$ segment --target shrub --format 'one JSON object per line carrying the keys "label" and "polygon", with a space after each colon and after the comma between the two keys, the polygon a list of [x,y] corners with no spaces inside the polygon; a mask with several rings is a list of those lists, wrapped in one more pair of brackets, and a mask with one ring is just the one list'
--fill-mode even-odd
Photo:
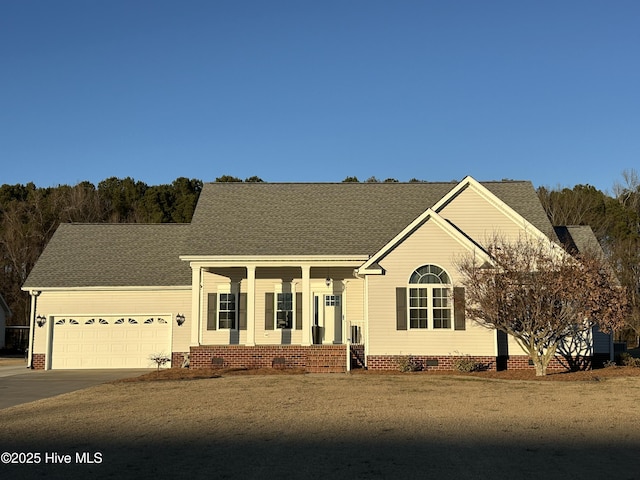
{"label": "shrub", "polygon": [[159,371],[160,367],[165,365],[166,364],[171,361],[170,357],[167,356],[162,353],[157,353],[149,356],[149,359],[157,365],[157,371]]}
{"label": "shrub", "polygon": [[397,361],[397,366],[401,372],[413,372],[422,370],[422,365],[420,361],[415,359],[410,355],[400,357]]}
{"label": "shrub", "polygon": [[484,364],[473,359],[468,355],[463,356],[455,359],[453,363],[453,368],[458,371],[466,373],[480,371],[484,369]]}
{"label": "shrub", "polygon": [[640,368],[640,358],[636,358],[632,356],[629,353],[625,352],[619,355],[619,363],[624,366]]}

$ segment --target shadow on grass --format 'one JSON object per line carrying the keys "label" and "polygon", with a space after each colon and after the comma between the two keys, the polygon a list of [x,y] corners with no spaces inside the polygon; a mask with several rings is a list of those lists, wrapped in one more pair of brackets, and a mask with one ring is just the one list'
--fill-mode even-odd
{"label": "shadow on grass", "polygon": [[[346,432],[342,438],[338,433],[331,442],[313,438],[313,432],[306,438],[284,440],[278,433],[260,438],[218,438],[213,430],[210,435],[200,438],[189,437],[188,431],[174,435],[172,440],[158,440],[152,435],[130,443],[96,439],[89,442],[78,442],[55,439],[55,432],[50,432],[34,443],[24,444],[18,438],[12,446],[3,446],[6,451],[41,452],[41,463],[36,465],[3,465],[3,478],[89,478],[93,479],[112,478],[156,479],[161,478],[285,478],[300,479],[345,478],[376,479],[380,478],[507,479],[633,478],[633,466],[637,460],[638,444],[624,441],[614,445],[590,441],[579,444],[531,440],[518,442],[508,438],[498,439],[462,438],[456,441],[426,434],[418,438],[403,438],[401,432],[384,432],[381,438],[359,438]],[[94,460],[99,452],[100,463],[78,465],[76,454]],[[71,464],[52,463],[51,456],[71,455]],[[49,460],[45,463],[45,454],[49,454]]]}

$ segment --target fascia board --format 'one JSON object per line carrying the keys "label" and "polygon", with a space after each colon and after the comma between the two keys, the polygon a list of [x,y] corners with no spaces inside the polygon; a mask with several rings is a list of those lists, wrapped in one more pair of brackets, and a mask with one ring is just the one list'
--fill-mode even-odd
{"label": "fascia board", "polygon": [[355,264],[360,264],[368,259],[369,255],[341,255],[337,256],[231,256],[180,256],[180,260],[190,262],[192,266],[209,266],[213,265],[224,266],[253,266],[262,267],[294,265],[298,266],[302,265],[343,266],[352,266]]}
{"label": "fascia board", "polygon": [[62,287],[31,287],[27,289],[23,288],[20,290],[30,292],[36,291],[39,292],[58,292],[81,291],[148,291],[191,290],[192,286],[190,285],[178,286],[84,286]]}

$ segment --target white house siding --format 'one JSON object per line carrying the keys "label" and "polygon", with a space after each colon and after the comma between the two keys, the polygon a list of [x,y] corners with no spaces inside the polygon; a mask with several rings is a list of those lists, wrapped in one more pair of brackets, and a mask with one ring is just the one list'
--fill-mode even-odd
{"label": "white house siding", "polygon": [[255,343],[258,345],[273,345],[288,344],[299,345],[302,341],[302,330],[292,329],[287,330],[275,328],[272,330],[265,329],[265,312],[266,306],[265,302],[267,293],[282,292],[283,277],[290,285],[291,291],[294,295],[294,313],[296,310],[296,293],[302,292],[301,270],[298,268],[284,268],[280,269],[272,268],[257,269],[257,275],[255,289]]}
{"label": "white house siding", "polygon": [[201,344],[206,345],[217,345],[244,344],[246,341],[246,330],[234,330],[224,329],[208,330],[207,327],[208,322],[209,294],[235,291],[237,293],[246,292],[246,284],[243,280],[246,276],[246,271],[242,268],[227,268],[203,273],[203,281],[201,311]]}
{"label": "white house siding", "polygon": [[524,223],[516,221],[513,217],[508,216],[494,204],[485,199],[473,188],[469,187],[460,192],[455,199],[438,212],[443,217],[447,219],[468,236],[481,245],[492,239],[495,235],[515,239],[523,232]]}
{"label": "white house siding", "polygon": [[[165,316],[171,327],[171,352],[185,352],[189,350],[190,312],[191,293],[189,288],[179,289],[135,290],[112,290],[104,291],[88,290],[44,291],[37,299],[37,308],[36,315],[42,315],[48,318],[72,317],[103,316],[133,316],[138,315]],[[47,354],[47,334],[49,326],[41,327],[35,326],[33,353]],[[185,324],[178,328],[174,317],[179,313],[185,314],[186,318]]]}
{"label": "white house siding", "polygon": [[466,331],[419,329],[396,330],[396,287],[407,287],[409,278],[415,269],[426,264],[435,264],[445,269],[449,274],[455,287],[458,279],[458,273],[455,265],[456,259],[469,252],[449,234],[432,221],[427,221],[402,243],[389,253],[378,263],[385,269],[385,275],[369,275],[368,297],[369,301],[369,322],[368,355],[455,355],[496,356],[495,333],[478,326],[468,318],[466,322]]}

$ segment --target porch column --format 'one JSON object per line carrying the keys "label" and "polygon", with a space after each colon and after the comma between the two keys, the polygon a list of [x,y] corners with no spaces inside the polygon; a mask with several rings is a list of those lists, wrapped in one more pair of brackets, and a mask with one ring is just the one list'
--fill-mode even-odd
{"label": "porch column", "polygon": [[36,312],[37,298],[41,292],[39,291],[30,291],[31,298],[30,321],[28,352],[27,368],[33,369],[33,351],[35,343],[35,322]]}
{"label": "porch column", "polygon": [[255,346],[255,280],[256,266],[246,266],[247,274],[247,298],[246,313],[247,319],[246,342],[247,346]]}
{"label": "porch column", "polygon": [[200,342],[200,325],[201,323],[200,319],[201,291],[202,287],[201,276],[201,267],[192,266],[192,282],[191,286],[192,290],[191,331],[191,346],[199,346]]}
{"label": "porch column", "polygon": [[311,299],[310,276],[310,266],[301,266],[302,274],[302,339],[301,344],[305,346],[311,345]]}

